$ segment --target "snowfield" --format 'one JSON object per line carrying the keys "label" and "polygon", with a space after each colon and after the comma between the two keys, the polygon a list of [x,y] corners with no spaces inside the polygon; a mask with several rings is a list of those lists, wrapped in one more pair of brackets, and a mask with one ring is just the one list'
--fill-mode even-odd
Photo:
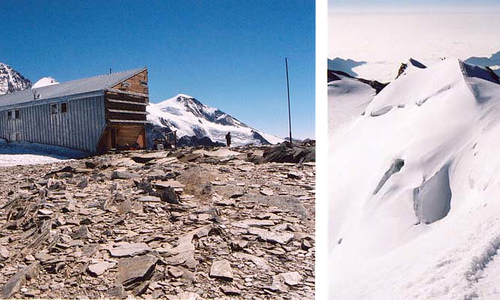
{"label": "snowfield", "polygon": [[3,139],[0,138],[0,167],[4,167],[20,165],[44,164],[49,163],[60,162],[75,158],[85,157],[86,153],[76,150],[61,147],[25,142],[20,142],[8,143]]}
{"label": "snowfield", "polygon": [[331,120],[329,124],[331,202],[329,215],[330,257],[330,298],[339,300],[364,299],[432,299],[437,300],[500,299],[500,258],[497,254],[500,242],[500,86],[486,70],[468,65],[457,59],[446,59],[424,69],[410,68],[377,95],[366,85],[343,78],[329,85],[329,119],[343,115],[345,119]]}

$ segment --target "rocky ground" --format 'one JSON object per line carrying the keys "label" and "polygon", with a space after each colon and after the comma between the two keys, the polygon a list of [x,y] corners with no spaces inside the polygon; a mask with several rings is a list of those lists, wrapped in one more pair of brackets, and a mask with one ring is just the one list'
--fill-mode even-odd
{"label": "rocky ground", "polygon": [[124,298],[131,295],[147,298],[194,299],[314,299],[314,245],[315,167],[309,155],[300,155],[302,163],[264,162],[285,156],[275,153],[263,158],[265,148],[247,148],[231,149],[184,149],[172,152],[129,152],[52,164],[0,168],[0,282],[2,298]]}

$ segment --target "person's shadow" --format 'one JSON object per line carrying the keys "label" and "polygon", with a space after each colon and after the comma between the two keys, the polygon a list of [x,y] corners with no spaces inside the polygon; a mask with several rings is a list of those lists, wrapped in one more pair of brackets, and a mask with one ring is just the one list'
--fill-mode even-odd
{"label": "person's shadow", "polygon": [[351,59],[349,59],[345,60],[337,57],[337,58],[332,59],[328,59],[328,70],[335,71],[341,71],[346,73],[350,75],[351,76],[356,77],[359,75],[351,69],[361,65],[366,64],[366,62],[364,61],[355,61]]}

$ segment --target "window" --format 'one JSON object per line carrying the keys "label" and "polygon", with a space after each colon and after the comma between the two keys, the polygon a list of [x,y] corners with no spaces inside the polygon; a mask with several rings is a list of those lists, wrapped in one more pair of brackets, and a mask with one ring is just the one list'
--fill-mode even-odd
{"label": "window", "polygon": [[130,88],[131,84],[127,82],[122,82],[120,88],[122,90],[126,90],[129,86]]}
{"label": "window", "polygon": [[148,82],[146,81],[140,81],[140,83],[143,87],[147,87],[148,86]]}
{"label": "window", "polygon": [[7,112],[8,116],[8,119],[19,119],[20,117],[20,111],[18,110],[12,110]]}
{"label": "window", "polygon": [[51,114],[53,114],[53,115],[58,113],[58,108],[57,106],[59,105],[55,104],[52,104],[51,107]]}
{"label": "window", "polygon": [[64,102],[62,103],[61,104],[61,113],[66,113],[67,111],[67,104],[68,103]]}

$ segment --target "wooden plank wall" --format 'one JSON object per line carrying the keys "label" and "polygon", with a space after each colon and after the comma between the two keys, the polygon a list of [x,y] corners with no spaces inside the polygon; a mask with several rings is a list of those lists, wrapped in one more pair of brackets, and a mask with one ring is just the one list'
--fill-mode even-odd
{"label": "wooden plank wall", "polygon": [[[128,92],[132,92],[144,94],[149,94],[148,91],[148,74],[147,70],[143,70],[145,71],[139,73],[132,77],[114,86],[113,85],[113,89],[117,89],[122,90]],[[123,83],[129,84],[131,86],[124,85]],[[146,82],[146,85],[142,84]]]}
{"label": "wooden plank wall", "polygon": [[[146,107],[149,102],[148,91],[148,74],[146,69],[132,77],[112,87],[113,90],[119,90],[124,92],[107,91],[106,96],[106,120],[108,124],[104,135],[101,140],[100,147],[101,152],[110,151],[113,147],[112,136],[116,136],[116,148],[118,149],[136,145],[143,149],[146,145],[145,124],[132,123],[137,122],[147,121]],[[137,94],[143,94],[146,96],[141,96]]]}

